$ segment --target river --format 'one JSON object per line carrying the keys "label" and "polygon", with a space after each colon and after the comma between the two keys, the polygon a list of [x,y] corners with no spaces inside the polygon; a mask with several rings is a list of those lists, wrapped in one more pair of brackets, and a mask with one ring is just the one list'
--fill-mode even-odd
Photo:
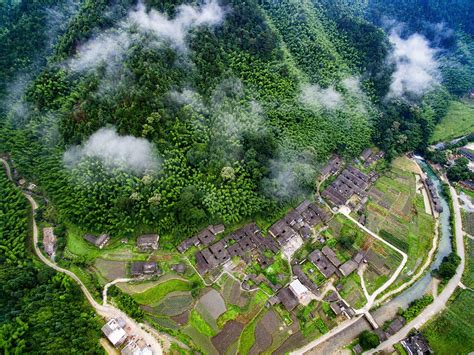
{"label": "river", "polygon": [[400,307],[404,309],[413,301],[421,297],[431,290],[431,286],[433,279],[431,271],[439,267],[443,258],[451,253],[452,249],[451,238],[452,234],[450,224],[450,212],[448,203],[442,193],[442,184],[440,180],[429,165],[422,158],[417,158],[416,161],[425,173],[433,182],[438,192],[440,198],[443,211],[439,216],[440,236],[438,248],[434,260],[430,266],[429,271],[425,272],[424,276],[403,292],[372,313],[379,324],[383,324],[384,321],[393,317]]}

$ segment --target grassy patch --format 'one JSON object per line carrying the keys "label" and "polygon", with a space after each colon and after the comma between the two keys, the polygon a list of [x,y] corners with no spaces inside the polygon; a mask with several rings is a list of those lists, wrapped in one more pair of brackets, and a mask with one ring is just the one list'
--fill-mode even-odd
{"label": "grassy patch", "polygon": [[301,266],[304,273],[317,285],[322,285],[326,280],[326,279],[323,274],[319,271],[315,265],[308,261],[305,261]]}
{"label": "grassy patch", "polygon": [[462,281],[467,287],[474,288],[474,241],[470,238],[466,238],[466,263],[463,276]]}
{"label": "grassy patch", "polygon": [[242,333],[240,337],[239,348],[239,352],[237,353],[244,354],[249,354],[250,350],[252,347],[255,341],[255,329],[257,324],[260,320],[262,316],[262,314],[261,313],[258,317],[254,318],[251,322],[247,324]]}
{"label": "grassy patch", "polygon": [[[281,283],[279,284],[284,284],[289,281],[289,275],[290,271],[288,261],[281,256],[276,256],[274,263],[263,270],[263,274],[274,284]],[[281,274],[284,278],[280,280],[277,279]]]}
{"label": "grassy patch", "polygon": [[228,307],[227,311],[220,315],[218,319],[217,320],[217,324],[219,328],[222,328],[228,321],[236,319],[238,315],[242,312],[240,308],[240,307],[230,304]]}
{"label": "grassy patch", "polygon": [[474,120],[471,118],[474,117],[474,105],[471,103],[460,101],[451,101],[446,115],[436,127],[432,137],[430,141],[433,143],[436,142],[449,140],[470,133],[474,131]]}
{"label": "grassy patch", "polygon": [[192,288],[192,284],[188,281],[176,279],[172,279],[161,283],[151,288],[144,292],[135,294],[132,296],[138,303],[142,304],[151,305],[156,304],[164,298],[168,293],[176,291],[190,291]]}
{"label": "grassy patch", "polygon": [[428,340],[435,353],[440,354],[466,354],[474,349],[474,325],[472,321],[474,318],[474,312],[472,306],[474,303],[474,292],[465,290],[458,291],[454,299],[443,312],[422,329],[422,332]]}
{"label": "grassy patch", "polygon": [[396,350],[399,355],[407,355],[407,353],[406,352],[401,344],[398,343],[393,346],[395,350]]}
{"label": "grassy patch", "polygon": [[190,315],[190,319],[189,322],[197,331],[206,336],[211,337],[217,334],[213,329],[202,317],[196,310],[192,310]]}

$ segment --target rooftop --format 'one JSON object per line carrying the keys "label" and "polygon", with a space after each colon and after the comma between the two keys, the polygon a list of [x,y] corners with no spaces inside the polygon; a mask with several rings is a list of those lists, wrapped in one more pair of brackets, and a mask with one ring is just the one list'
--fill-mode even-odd
{"label": "rooftop", "polygon": [[118,320],[112,318],[102,327],[102,331],[112,344],[116,347],[120,346],[126,340],[127,336],[126,332],[125,331],[121,325],[120,327]]}
{"label": "rooftop", "polygon": [[290,311],[294,309],[299,303],[294,293],[287,287],[285,287],[279,291],[277,295],[281,302],[288,311]]}
{"label": "rooftop", "polygon": [[335,267],[339,267],[341,265],[341,261],[338,258],[336,254],[330,247],[326,246],[325,245],[322,249],[322,252],[329,260]]}
{"label": "rooftop", "polygon": [[301,283],[299,279],[295,279],[297,280],[292,281],[289,286],[293,293],[298,297],[302,296],[303,295],[308,292],[308,289]]}

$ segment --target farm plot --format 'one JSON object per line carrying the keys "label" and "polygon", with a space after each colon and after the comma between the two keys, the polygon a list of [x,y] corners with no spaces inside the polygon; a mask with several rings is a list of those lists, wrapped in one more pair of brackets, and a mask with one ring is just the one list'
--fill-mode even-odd
{"label": "farm plot", "polygon": [[99,258],[95,260],[94,266],[98,270],[99,274],[107,280],[110,281],[120,278],[124,278],[127,273],[127,263],[122,261],[113,261]]}
{"label": "farm plot", "polygon": [[355,272],[350,275],[342,279],[341,283],[343,287],[339,293],[350,305],[356,309],[362,308],[365,305],[366,301],[361,284],[360,278]]}
{"label": "farm plot", "polygon": [[467,287],[474,288],[474,240],[470,238],[465,238],[466,242],[466,264],[463,276],[462,281]]}
{"label": "farm plot", "polygon": [[233,279],[225,275],[225,280],[222,284],[222,295],[226,303],[226,304],[230,304],[235,305],[242,308],[246,306],[249,302],[249,293],[241,290],[240,283]]}
{"label": "farm plot", "polygon": [[474,212],[469,212],[463,211],[462,215],[463,223],[463,228],[465,231],[467,233],[472,236],[474,236]]}
{"label": "farm plot", "polygon": [[220,294],[220,293],[215,290],[216,289],[212,289],[200,298],[198,304],[204,308],[211,316],[215,320],[223,313],[226,311],[226,306],[224,300]]}
{"label": "farm plot", "polygon": [[142,281],[140,282],[136,282],[118,283],[117,285],[122,291],[131,295],[138,293],[142,293],[146,291],[163,282],[164,281]]}
{"label": "farm plot", "polygon": [[188,336],[198,349],[200,349],[202,353],[211,355],[215,355],[219,354],[218,352],[211,342],[210,337],[203,334],[196,329],[192,325],[188,325],[182,329],[182,333]]}
{"label": "farm plot", "polygon": [[422,329],[422,332],[428,340],[432,348],[436,354],[466,354],[471,352],[474,348],[474,325],[472,321],[474,318],[474,313],[472,305],[474,304],[474,292],[467,290],[458,291],[455,298],[447,307],[443,312]]}
{"label": "farm plot", "polygon": [[153,287],[148,289],[144,292],[133,294],[132,297],[140,304],[152,306],[152,307],[156,305],[168,294],[172,292],[179,291],[191,291],[192,285],[189,281],[180,279],[172,279],[160,283]]}
{"label": "farm plot", "polygon": [[368,262],[368,267],[364,273],[364,278],[368,293],[371,294],[384,284],[395,271],[402,261],[402,256],[394,250],[381,242],[377,240],[374,240],[370,248],[366,254],[366,258]]}
{"label": "farm plot", "polygon": [[177,291],[170,293],[161,301],[154,307],[153,306],[154,310],[157,314],[161,314],[167,316],[176,316],[182,313],[186,310],[190,309],[193,303],[193,298],[190,292],[183,292]]}
{"label": "farm plot", "polygon": [[222,354],[226,353],[227,349],[233,344],[237,341],[243,329],[243,324],[236,321],[231,321],[226,323],[224,327],[219,334],[218,334],[211,339],[212,343],[219,353]]}
{"label": "farm plot", "polygon": [[[434,232],[434,218],[426,213],[422,195],[416,192],[416,182],[415,173],[419,171],[418,167],[406,157],[402,157],[395,160],[392,164],[390,171],[378,179],[369,192],[370,197],[366,209],[367,219],[366,226],[396,247],[408,254],[408,260],[405,268],[391,287],[396,287],[407,280],[414,274],[431,248]],[[375,274],[367,276],[377,284],[382,282],[383,278],[380,274],[379,281],[374,280]]]}
{"label": "farm plot", "polygon": [[470,99],[456,101],[454,100],[450,102],[446,116],[442,118],[440,122],[436,125],[435,130],[430,140],[431,143],[442,141],[447,141],[470,133],[474,131],[474,123],[472,119],[474,112],[474,105]]}
{"label": "farm plot", "polygon": [[273,336],[278,330],[281,325],[281,321],[277,314],[273,310],[269,310],[271,311],[266,312],[259,322],[257,324],[255,330],[255,341],[249,353],[255,353],[255,354],[263,352],[271,346],[273,340]]}
{"label": "farm plot", "polygon": [[195,307],[194,311],[197,312],[204,322],[208,324],[214,333],[213,335],[217,334],[219,328],[217,324],[217,320],[222,313],[226,312],[227,308],[223,298],[222,297],[219,292],[214,289],[211,289],[203,295],[198,301]]}

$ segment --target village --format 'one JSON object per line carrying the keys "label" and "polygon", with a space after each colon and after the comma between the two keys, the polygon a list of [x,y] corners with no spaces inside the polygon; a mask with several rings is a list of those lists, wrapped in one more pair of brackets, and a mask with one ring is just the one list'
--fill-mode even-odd
{"label": "village", "polygon": [[[160,248],[158,233],[145,234],[132,239],[116,239],[106,234],[70,233],[63,256],[68,262],[84,257],[90,258],[83,275],[86,284],[95,284],[98,301],[118,303],[116,293],[107,297],[107,288],[111,285],[130,297],[143,313],[147,322],[155,328],[173,335],[181,333],[177,347],[199,349],[206,353],[249,352],[284,352],[303,345],[345,321],[361,314],[371,295],[396,273],[402,261],[401,255],[361,228],[365,226],[376,229],[370,207],[375,204],[392,211],[393,200],[382,198],[384,194],[376,188],[381,173],[378,168],[384,157],[383,152],[367,148],[360,157],[347,165],[339,156],[333,156],[322,170],[317,183],[318,191],[313,200],[306,199],[268,226],[260,226],[253,222],[238,226],[210,225],[195,235],[182,241],[174,251]],[[104,335],[121,354],[150,354],[151,351],[144,340],[129,332],[123,320],[112,318],[102,328]],[[427,177],[416,175],[417,198],[423,200],[425,213],[431,218],[441,211],[436,191]],[[45,254],[55,261],[57,240],[52,226],[44,226],[42,244]],[[386,330],[376,327],[382,339],[403,326],[403,319],[396,318]],[[29,186],[31,193],[35,187]]]}

